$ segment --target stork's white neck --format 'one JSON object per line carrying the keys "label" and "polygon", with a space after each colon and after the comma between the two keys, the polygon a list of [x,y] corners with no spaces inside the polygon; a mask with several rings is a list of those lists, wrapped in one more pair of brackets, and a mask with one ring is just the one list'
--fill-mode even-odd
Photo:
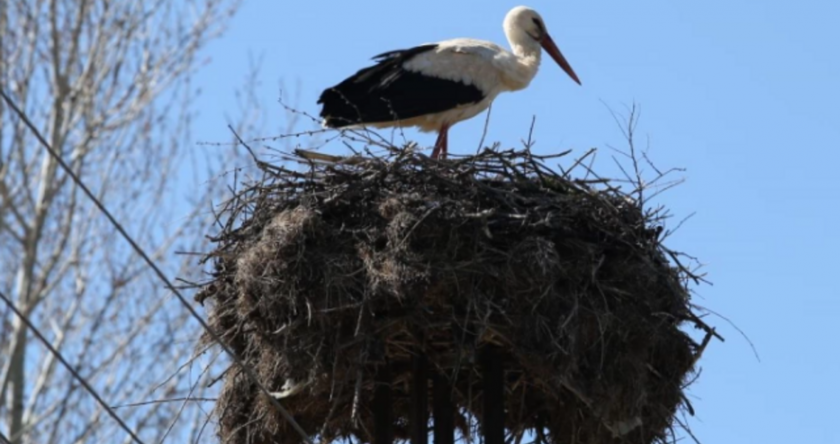
{"label": "stork's white neck", "polygon": [[514,58],[511,68],[507,74],[508,78],[506,82],[512,90],[518,90],[527,87],[538,71],[541,59],[541,47],[537,41],[520,28],[511,26],[505,23],[505,32],[509,42]]}

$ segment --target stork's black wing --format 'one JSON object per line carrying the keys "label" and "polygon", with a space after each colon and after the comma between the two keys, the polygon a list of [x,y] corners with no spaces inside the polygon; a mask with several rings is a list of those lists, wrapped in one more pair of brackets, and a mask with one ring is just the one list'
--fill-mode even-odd
{"label": "stork's black wing", "polygon": [[462,105],[480,102],[484,97],[484,93],[476,86],[423,74],[405,69],[404,64],[413,57],[436,48],[437,44],[428,44],[405,50],[390,51],[374,57],[378,64],[363,69],[337,85],[323,91],[318,101],[323,107],[320,114],[324,119],[327,126],[336,128],[356,124],[383,122],[408,119],[419,116],[443,111]]}

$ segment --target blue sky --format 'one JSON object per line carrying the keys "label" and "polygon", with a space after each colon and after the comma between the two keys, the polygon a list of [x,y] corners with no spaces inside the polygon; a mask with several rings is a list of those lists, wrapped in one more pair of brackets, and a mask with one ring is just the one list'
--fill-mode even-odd
{"label": "blue sky", "polygon": [[[840,3],[824,0],[797,3],[768,0],[683,2],[667,1],[609,1],[565,2],[535,0],[528,4],[542,14],[550,31],[584,84],[578,87],[548,59],[529,89],[497,98],[487,139],[510,147],[526,136],[533,115],[537,118],[535,136],[540,150],[601,148],[600,165],[610,171],[608,144],[622,147],[622,136],[605,105],[619,110],[635,101],[643,110],[638,132],[658,167],[686,167],[686,183],[660,198],[679,217],[697,213],[671,240],[671,246],[700,257],[714,285],[699,287],[698,302],[732,319],[754,342],[762,360],[758,363],[747,342],[723,320],[713,320],[728,342],[712,344],[702,361],[703,375],[690,392],[698,414],[691,423],[696,434],[706,443],[840,443],[840,429],[835,424],[840,396],[840,351],[835,323],[840,319],[840,291],[836,282],[836,253],[840,247],[840,189],[833,175],[840,160],[840,25]],[[369,63],[369,57],[385,51],[453,37],[481,38],[507,45],[500,24],[506,12],[518,3],[498,0],[467,2],[428,0],[423,2],[310,0],[298,2],[247,1],[228,34],[211,45],[211,65],[195,79],[203,90],[194,136],[199,141],[228,141],[224,116],[237,114],[233,90],[241,85],[248,70],[249,53],[263,58],[257,91],[267,108],[269,129],[282,126],[283,111],[276,103],[279,81],[298,88],[300,108],[316,115],[318,93]],[[450,130],[450,152],[474,151],[482,133],[483,115]],[[408,132],[408,137],[430,146],[435,136]],[[246,137],[276,135],[275,130]]]}

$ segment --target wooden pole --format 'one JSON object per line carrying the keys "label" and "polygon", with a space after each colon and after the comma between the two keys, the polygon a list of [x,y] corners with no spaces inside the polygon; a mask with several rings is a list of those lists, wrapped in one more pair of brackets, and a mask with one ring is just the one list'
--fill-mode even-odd
{"label": "wooden pole", "polygon": [[373,444],[393,444],[394,438],[392,412],[391,374],[389,366],[387,364],[379,368],[376,375],[376,383],[373,402],[374,424],[374,435]]}
{"label": "wooden pole", "polygon": [[409,425],[410,429],[411,444],[427,444],[428,440],[428,394],[429,390],[428,383],[428,370],[426,357],[419,351],[417,355],[413,356],[412,361],[412,371],[411,394],[410,417]]}
{"label": "wooden pole", "polygon": [[454,444],[454,408],[452,400],[452,387],[447,378],[439,374],[435,374],[433,381],[433,407],[434,429],[434,444]]}
{"label": "wooden pole", "polygon": [[483,384],[483,422],[484,444],[505,444],[504,432],[505,428],[504,395],[504,369],[498,353],[492,347],[488,347],[482,352],[481,361]]}

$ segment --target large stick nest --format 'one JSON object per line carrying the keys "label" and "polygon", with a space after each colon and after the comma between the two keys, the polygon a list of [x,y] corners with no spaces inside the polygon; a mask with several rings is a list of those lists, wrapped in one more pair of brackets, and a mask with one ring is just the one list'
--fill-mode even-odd
{"label": "large stick nest", "polygon": [[[264,177],[240,191],[223,209],[224,226],[209,257],[214,261],[214,279],[197,295],[200,301],[211,300],[210,324],[287,408],[305,431],[322,441],[351,437],[369,443],[373,429],[371,406],[376,371],[387,364],[393,378],[393,418],[398,437],[407,437],[411,355],[424,354],[433,371],[452,381],[461,433],[473,433],[480,428],[482,389],[477,353],[494,346],[505,367],[505,416],[508,435],[518,440],[526,431],[545,443],[670,442],[677,410],[686,403],[683,391],[696,361],[713,332],[692,312],[687,285],[695,278],[661,242],[660,212],[645,210],[634,194],[623,192],[603,180],[576,180],[545,165],[551,158],[534,156],[527,151],[494,152],[441,162],[408,151],[327,163],[298,158],[307,167],[300,171],[262,164]],[[235,367],[225,373],[225,384],[217,404],[222,442],[293,444],[302,441],[245,374]],[[707,339],[699,345],[680,329],[685,322],[708,331]]]}

